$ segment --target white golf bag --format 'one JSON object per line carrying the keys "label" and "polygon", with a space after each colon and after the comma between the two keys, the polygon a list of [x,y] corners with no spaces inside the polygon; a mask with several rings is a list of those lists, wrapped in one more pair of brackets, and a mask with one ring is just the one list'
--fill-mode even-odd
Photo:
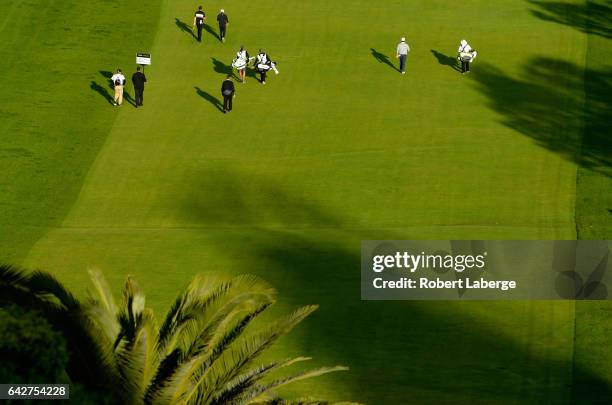
{"label": "white golf bag", "polygon": [[476,58],[477,54],[477,52],[473,50],[470,52],[460,52],[458,58],[460,61],[465,62],[471,62]]}

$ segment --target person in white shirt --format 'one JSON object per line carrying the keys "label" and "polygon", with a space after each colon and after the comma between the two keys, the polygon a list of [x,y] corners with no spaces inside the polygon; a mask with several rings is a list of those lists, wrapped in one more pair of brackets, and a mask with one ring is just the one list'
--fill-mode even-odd
{"label": "person in white shirt", "polygon": [[123,93],[124,85],[126,80],[124,75],[122,73],[121,69],[117,69],[116,73],[110,78],[113,84],[115,93],[114,98],[114,106],[118,106],[122,105],[123,101]]}
{"label": "person in white shirt", "polygon": [[237,52],[236,57],[232,62],[232,66],[238,70],[240,79],[243,84],[246,78],[246,68],[251,58],[249,56],[248,52],[244,48],[244,46],[241,46],[240,50]]}
{"label": "person in white shirt", "polygon": [[400,64],[400,72],[405,75],[406,62],[408,53],[410,52],[410,48],[408,44],[406,43],[406,39],[402,36],[400,43],[397,45],[396,56],[399,60]]}
{"label": "person in white shirt", "polygon": [[461,70],[462,74],[470,73],[470,62],[476,58],[477,54],[476,49],[475,51],[464,38],[460,43],[458,50],[458,60],[461,61]]}

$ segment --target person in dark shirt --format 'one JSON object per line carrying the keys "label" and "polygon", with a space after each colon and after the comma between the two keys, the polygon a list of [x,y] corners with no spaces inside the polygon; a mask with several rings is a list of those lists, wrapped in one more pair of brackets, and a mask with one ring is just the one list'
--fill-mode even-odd
{"label": "person in dark shirt", "polygon": [[135,91],[135,99],[136,107],[143,106],[143,95],[145,82],[147,81],[146,77],[139,67],[136,68],[137,71],[133,74],[132,79],[133,84]]}
{"label": "person in dark shirt", "polygon": [[264,50],[260,49],[256,57],[255,65],[255,69],[259,72],[261,77],[260,81],[262,84],[266,84],[266,77],[267,73],[272,67],[272,62],[269,56]]}
{"label": "person in dark shirt", "polygon": [[217,19],[219,26],[220,38],[222,42],[225,42],[225,38],[227,25],[229,25],[229,20],[226,14],[224,13],[224,9],[221,9],[219,15],[218,13]]}
{"label": "person in dark shirt", "polygon": [[223,112],[225,113],[232,110],[232,100],[235,95],[235,89],[233,81],[231,79],[231,75],[227,75],[226,79],[222,83],[221,91],[224,101]]}
{"label": "person in dark shirt", "polygon": [[204,11],[202,10],[202,6],[199,6],[198,10],[196,12],[194,17],[194,21],[193,25],[197,27],[198,36],[197,38],[199,42],[201,42],[203,25],[206,18]]}

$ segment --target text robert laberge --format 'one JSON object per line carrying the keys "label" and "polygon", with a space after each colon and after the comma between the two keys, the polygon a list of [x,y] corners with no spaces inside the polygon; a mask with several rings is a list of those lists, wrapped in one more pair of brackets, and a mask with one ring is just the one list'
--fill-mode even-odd
{"label": "text robert laberge", "polygon": [[[377,255],[372,257],[372,270],[376,273],[381,273],[389,269],[400,269],[413,274],[418,271],[431,270],[437,272],[431,277],[423,277],[415,278],[403,277],[393,280],[386,280],[382,277],[377,277],[372,280],[373,287],[378,289],[491,289],[506,291],[517,288],[517,282],[513,280],[488,280],[481,276],[481,272],[485,270],[487,253],[475,255],[429,254],[422,252],[418,254],[412,254],[408,252],[397,252],[391,255]],[[452,270],[457,273],[462,273],[467,270],[471,270],[477,273],[470,276],[465,275],[452,280],[446,280],[440,277],[440,273],[445,273]]]}

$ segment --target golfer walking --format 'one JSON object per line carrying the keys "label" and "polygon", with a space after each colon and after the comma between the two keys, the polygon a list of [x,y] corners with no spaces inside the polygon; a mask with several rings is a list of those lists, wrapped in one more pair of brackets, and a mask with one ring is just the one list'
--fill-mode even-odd
{"label": "golfer walking", "polygon": [[195,13],[193,25],[197,27],[198,37],[197,35],[198,42],[201,42],[203,25],[206,18],[204,11],[202,10],[202,6],[199,6],[197,11]]}
{"label": "golfer walking", "polygon": [[265,85],[266,83],[266,76],[269,69],[270,71],[272,62],[270,58],[264,50],[260,49],[258,54],[256,56],[255,66],[256,70],[260,73],[260,82]]}
{"label": "golfer walking", "polygon": [[240,79],[243,84],[246,80],[246,68],[251,58],[248,53],[242,45],[240,49],[237,53],[235,58],[232,63],[232,66],[238,70]]}
{"label": "golfer walking", "polygon": [[226,79],[222,82],[221,92],[224,100],[223,111],[225,113],[232,110],[232,100],[235,95],[235,89],[233,81],[231,80],[232,74],[226,76]]}
{"label": "golfer walking", "polygon": [[137,67],[135,72],[132,77],[132,82],[134,87],[135,93],[135,101],[136,107],[143,106],[143,95],[145,82],[147,81],[146,77],[142,71],[141,73],[141,68]]}
{"label": "golfer walking", "polygon": [[220,38],[222,42],[225,42],[225,38],[227,25],[229,25],[229,20],[223,9],[221,9],[219,15],[218,13],[217,19],[219,26]]}
{"label": "golfer walking", "polygon": [[474,60],[477,55],[477,53],[469,44],[464,38],[460,43],[458,50],[458,58],[461,62],[461,73],[465,74],[470,72],[470,63]]}
{"label": "golfer walking", "polygon": [[114,98],[114,106],[118,106],[122,105],[123,101],[123,93],[125,82],[126,81],[125,77],[122,73],[121,69],[117,69],[116,73],[110,78],[113,84],[115,93]]}
{"label": "golfer walking", "polygon": [[410,53],[410,48],[406,41],[405,37],[402,37],[399,44],[397,45],[396,56],[399,60],[400,66],[400,70],[401,74],[405,74],[406,62],[409,51]]}

